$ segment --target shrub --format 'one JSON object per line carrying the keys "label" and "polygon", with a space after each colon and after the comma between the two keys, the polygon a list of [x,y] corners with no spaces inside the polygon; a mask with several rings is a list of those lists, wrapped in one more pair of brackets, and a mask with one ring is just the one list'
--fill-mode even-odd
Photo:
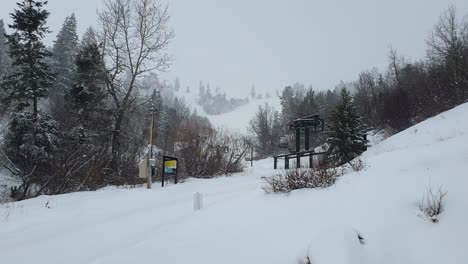
{"label": "shrub", "polygon": [[438,222],[438,217],[444,210],[444,198],[447,194],[447,191],[440,186],[436,192],[432,186],[429,186],[426,192],[421,200],[418,204],[418,208],[422,213],[424,218],[431,220],[434,224]]}
{"label": "shrub", "polygon": [[263,189],[266,193],[287,193],[293,190],[305,188],[325,188],[330,186],[334,184],[336,180],[337,175],[337,171],[334,169],[293,169],[291,170],[287,170],[271,176],[262,178],[264,182]]}
{"label": "shrub", "polygon": [[357,158],[349,162],[350,165],[353,170],[353,171],[357,172],[362,171],[365,167],[365,163],[359,158]]}

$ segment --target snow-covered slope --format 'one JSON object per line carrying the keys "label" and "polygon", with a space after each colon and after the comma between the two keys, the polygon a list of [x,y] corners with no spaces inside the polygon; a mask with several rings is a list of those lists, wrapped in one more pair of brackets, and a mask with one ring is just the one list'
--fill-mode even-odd
{"label": "snow-covered slope", "polygon": [[[313,264],[365,263],[420,263],[429,264],[452,263],[468,263],[468,194],[466,190],[468,183],[468,103],[419,124],[390,138],[371,148],[361,157],[367,166],[364,171],[343,175],[334,186],[327,189],[299,190],[287,195],[267,195],[261,189],[261,177],[273,174],[271,159],[256,162],[253,167],[238,175],[208,180],[190,180],[186,183],[150,190],[142,189],[110,189],[93,192],[76,193],[51,197],[45,196],[0,207],[0,263],[201,263],[206,264],[233,263],[266,263],[270,264],[299,263],[308,255]],[[419,216],[417,205],[429,185],[442,186],[447,190],[446,207],[437,225]],[[192,202],[195,191],[204,193],[204,208],[193,213]],[[357,233],[364,237],[364,245],[359,243]]]}
{"label": "snow-covered slope", "polygon": [[248,103],[237,108],[234,111],[218,115],[210,115],[206,113],[201,106],[197,104],[198,95],[191,91],[188,93],[184,91],[178,91],[173,94],[179,98],[180,98],[192,108],[196,110],[199,115],[207,117],[215,127],[228,130],[233,132],[244,133],[248,131],[249,122],[254,116],[258,110],[258,106],[266,103],[277,111],[281,110],[280,100],[278,96],[271,96],[270,98],[258,99],[251,99]]}
{"label": "snow-covered slope", "polygon": [[267,99],[258,99],[252,100],[247,104],[243,105],[239,107],[235,110],[231,112],[219,115],[209,115],[203,112],[203,110],[200,111],[203,115],[207,117],[214,126],[219,128],[226,129],[233,132],[244,133],[248,132],[249,122],[254,117],[257,112],[259,105],[263,105],[266,103],[271,106],[277,111],[281,110],[280,105],[279,98],[274,97]]}

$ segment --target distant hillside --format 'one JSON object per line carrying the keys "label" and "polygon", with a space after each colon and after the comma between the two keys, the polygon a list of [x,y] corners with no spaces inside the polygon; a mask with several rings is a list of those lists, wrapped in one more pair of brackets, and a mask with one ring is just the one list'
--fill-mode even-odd
{"label": "distant hillside", "polygon": [[[251,96],[244,98],[229,98],[223,90],[217,88],[213,93],[208,87],[202,86],[203,89],[180,88],[176,89],[177,85],[169,85],[167,90],[163,92],[164,96],[171,98],[176,97],[182,100],[201,116],[206,116],[215,127],[231,130],[234,132],[245,133],[248,131],[249,122],[257,112],[258,106],[266,103],[275,108],[275,110],[281,110],[279,97],[270,93],[264,95],[258,94],[252,100]],[[202,97],[200,91],[203,90]]]}

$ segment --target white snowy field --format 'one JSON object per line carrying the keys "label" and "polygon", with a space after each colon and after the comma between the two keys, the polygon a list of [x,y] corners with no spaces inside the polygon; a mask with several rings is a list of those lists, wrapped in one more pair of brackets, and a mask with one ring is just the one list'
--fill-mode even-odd
{"label": "white snowy field", "polygon": [[[388,264],[393,263],[415,264],[468,263],[468,133],[468,103],[419,124],[396,135],[369,149],[362,157],[366,166],[365,170],[341,176],[335,185],[327,189],[303,189],[284,195],[265,194],[261,188],[261,177],[274,174],[272,159],[255,162],[253,167],[238,175],[207,180],[191,180],[182,184],[152,189],[112,189],[55,196],[44,196],[29,200],[0,206],[0,263],[87,263],[91,264],[112,263],[172,263],[176,264],[263,263],[273,264],[301,263],[307,255],[313,264],[330,263]],[[429,185],[436,187],[441,186],[448,191],[445,202],[445,210],[436,224],[421,217],[417,205]],[[196,191],[204,193],[204,207],[199,211],[193,212],[193,195]],[[358,232],[366,240],[362,246],[357,237]]]}

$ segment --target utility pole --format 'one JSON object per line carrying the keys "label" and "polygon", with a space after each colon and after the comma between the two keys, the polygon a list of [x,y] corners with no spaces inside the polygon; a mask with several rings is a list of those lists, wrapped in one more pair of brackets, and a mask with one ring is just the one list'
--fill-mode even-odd
{"label": "utility pole", "polygon": [[147,189],[151,189],[152,187],[152,179],[154,175],[155,171],[155,156],[153,151],[153,147],[154,141],[153,143],[154,137],[154,117],[156,110],[155,106],[153,101],[151,104],[150,112],[151,110],[151,118],[150,137],[150,152],[148,156],[148,166],[150,166],[151,170],[149,170],[149,171],[147,179]]}

